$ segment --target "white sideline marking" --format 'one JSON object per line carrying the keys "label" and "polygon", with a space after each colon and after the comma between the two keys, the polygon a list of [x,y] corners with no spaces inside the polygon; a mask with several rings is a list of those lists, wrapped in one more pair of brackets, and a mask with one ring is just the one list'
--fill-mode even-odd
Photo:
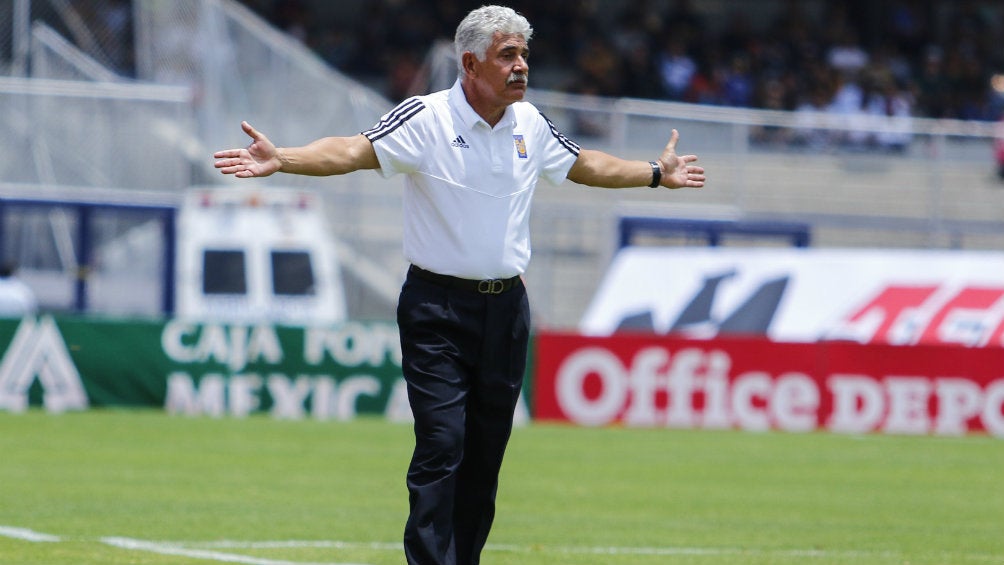
{"label": "white sideline marking", "polygon": [[[247,565],[367,565],[358,563],[322,563],[269,559],[222,552],[216,549],[246,549],[319,548],[386,551],[403,551],[401,543],[381,542],[355,542],[332,540],[291,540],[249,541],[227,540],[199,542],[153,541],[122,537],[62,537],[23,528],[0,525],[0,536],[36,543],[71,541],[97,542],[127,550],[140,551],[227,563],[237,563]],[[714,556],[737,555],[778,556],[810,558],[854,558],[897,557],[902,554],[896,551],[743,548],[715,547],[690,547],[560,546],[488,544],[484,550],[518,553],[547,553],[607,555],[686,556]],[[999,563],[1000,555],[969,553],[957,556],[967,561],[991,562]]]}
{"label": "white sideline marking", "polygon": [[[186,548],[184,544],[156,542],[119,537],[103,537],[96,540],[85,538],[73,538],[73,541],[98,541],[107,545],[128,550],[145,551],[159,554],[180,556],[213,561],[231,563],[238,563],[248,565],[367,565],[355,563],[313,563],[266,559],[207,550]],[[30,529],[6,526],[0,525],[0,536],[29,542],[42,543],[60,542],[69,539],[54,535],[35,531]]]}
{"label": "white sideline marking", "polygon": [[202,549],[190,549],[178,544],[172,543],[155,542],[119,537],[100,538],[103,543],[124,549],[144,551],[167,555],[171,555],[231,563],[240,563],[248,565],[365,565],[363,564],[341,563],[309,563],[267,559],[219,552]]}
{"label": "white sideline marking", "polygon": [[[517,553],[550,553],[616,555],[719,555],[745,553],[763,553],[780,554],[789,553],[799,556],[812,556],[817,553],[822,557],[826,553],[813,550],[797,550],[790,552],[780,551],[748,550],[730,548],[668,547],[621,547],[525,546],[505,544],[487,544],[484,550]],[[222,549],[253,549],[310,548],[391,550],[395,551],[402,550],[402,543],[376,542],[353,542],[329,540],[285,540],[263,541],[222,540],[218,541],[184,543],[183,547],[192,547]]]}
{"label": "white sideline marking", "polygon": [[48,534],[37,532],[29,529],[5,526],[0,526],[0,536],[32,542],[57,542],[62,541],[60,537]]}
{"label": "white sideline marking", "polygon": [[[727,556],[731,555],[791,557],[800,558],[852,558],[867,559],[900,557],[902,552],[882,550],[847,550],[759,548],[665,546],[661,547],[591,546],[565,546],[492,544],[485,545],[485,551],[518,553],[598,555],[681,556]],[[332,549],[367,549],[381,551],[402,551],[402,543],[378,542],[355,542],[332,540],[282,540],[260,541],[221,540],[201,542],[175,542],[189,548],[244,549],[280,549],[284,548],[299,549],[307,548]],[[958,556],[966,561],[999,563],[1000,555],[970,553]]]}
{"label": "white sideline marking", "polygon": [[196,542],[177,542],[187,547],[217,548],[228,549],[274,549],[291,548],[295,549],[304,548],[337,549],[367,549],[383,551],[394,551],[399,550],[403,551],[403,543],[379,542],[353,542],[333,540],[284,540],[262,541],[218,540],[219,541]]}

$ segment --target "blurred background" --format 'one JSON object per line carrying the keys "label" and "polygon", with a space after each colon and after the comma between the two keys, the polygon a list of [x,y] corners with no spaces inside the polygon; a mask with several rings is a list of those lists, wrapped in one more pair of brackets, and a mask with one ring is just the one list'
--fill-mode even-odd
{"label": "blurred background", "polygon": [[[39,311],[129,316],[229,315],[208,300],[225,299],[230,315],[307,322],[312,308],[294,305],[295,296],[319,296],[326,287],[338,296],[328,307],[334,318],[390,320],[406,266],[401,256],[401,178],[386,181],[371,172],[321,179],[281,175],[239,183],[212,169],[213,150],[247,145],[238,123],[246,118],[279,145],[298,145],[326,135],[350,135],[368,128],[402,98],[448,87],[456,77],[450,37],[463,14],[483,2],[383,0],[3,0],[0,4],[0,242],[0,262],[11,265],[36,296]],[[534,257],[528,276],[538,328],[576,328],[618,248],[640,233],[626,228],[646,224],[648,242],[660,245],[799,246],[842,248],[1004,250],[1004,49],[1004,4],[989,0],[638,0],[508,1],[533,24],[530,100],[579,144],[646,161],[661,152],[673,127],[681,131],[680,151],[699,155],[710,179],[703,191],[602,191],[567,185],[538,187],[532,223]],[[272,281],[273,297],[239,302],[241,287],[216,278],[257,269]],[[257,242],[271,249],[271,264],[222,253]],[[307,277],[282,284],[275,282],[279,264]],[[259,228],[234,227],[255,212]],[[240,185],[243,202],[219,195]],[[258,287],[254,274],[244,274],[246,292]],[[299,212],[321,225],[306,232]]]}

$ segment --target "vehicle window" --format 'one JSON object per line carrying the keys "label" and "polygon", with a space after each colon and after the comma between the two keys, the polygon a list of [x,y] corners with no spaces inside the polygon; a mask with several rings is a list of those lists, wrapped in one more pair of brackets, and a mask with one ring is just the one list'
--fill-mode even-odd
{"label": "vehicle window", "polygon": [[203,255],[203,293],[208,295],[217,294],[247,294],[246,266],[245,253],[241,250],[206,250]]}
{"label": "vehicle window", "polygon": [[315,284],[310,255],[307,251],[287,251],[272,251],[271,258],[273,291],[275,295],[299,296],[315,294]]}

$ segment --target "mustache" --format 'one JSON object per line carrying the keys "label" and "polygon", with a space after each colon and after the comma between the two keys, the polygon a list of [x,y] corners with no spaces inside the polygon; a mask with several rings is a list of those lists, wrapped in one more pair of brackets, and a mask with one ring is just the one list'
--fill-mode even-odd
{"label": "mustache", "polygon": [[517,82],[528,84],[528,73],[511,73],[506,82],[507,85]]}

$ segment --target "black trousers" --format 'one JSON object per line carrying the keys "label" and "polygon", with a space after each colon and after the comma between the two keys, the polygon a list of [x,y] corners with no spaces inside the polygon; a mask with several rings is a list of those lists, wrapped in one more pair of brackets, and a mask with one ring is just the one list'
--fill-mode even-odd
{"label": "black trousers", "polygon": [[409,565],[477,565],[493,521],[499,473],[521,387],[526,364],[530,319],[526,290],[518,278],[512,288],[495,295],[424,279],[410,273],[401,291],[397,314],[403,352],[403,371],[414,416],[415,448],[407,475],[410,511],[404,534],[405,554]]}

